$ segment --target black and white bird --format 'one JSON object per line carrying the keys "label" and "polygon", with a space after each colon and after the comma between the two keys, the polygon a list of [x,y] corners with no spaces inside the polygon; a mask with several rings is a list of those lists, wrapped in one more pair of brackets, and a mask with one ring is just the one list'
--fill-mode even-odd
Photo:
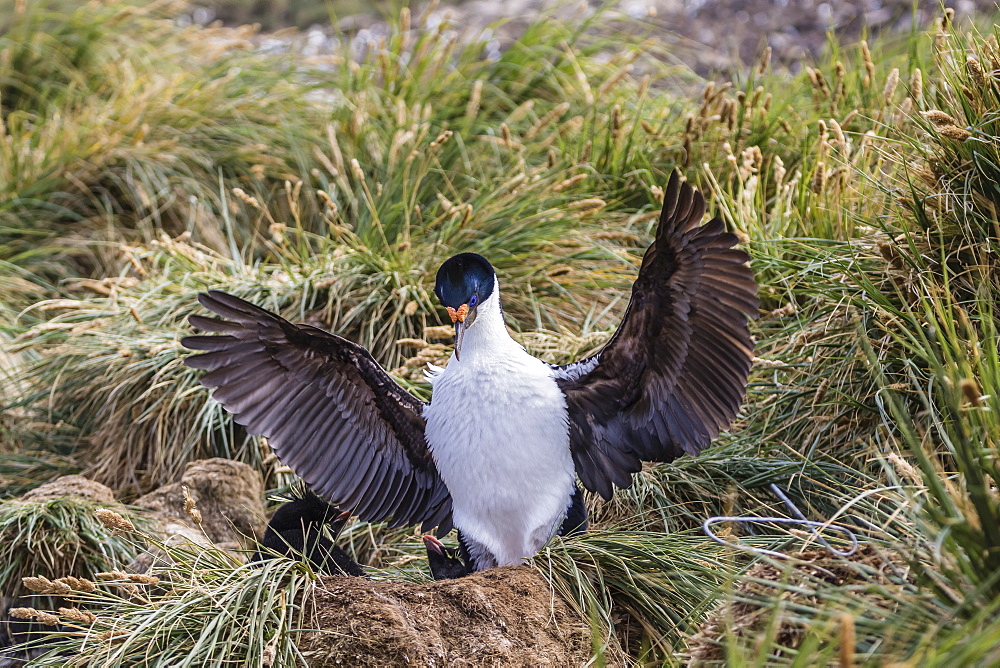
{"label": "black and white bird", "polygon": [[577,481],[608,500],[616,487],[627,488],[644,461],[668,462],[685,453],[696,455],[735,418],[743,399],[754,350],[747,322],[758,310],[757,287],[746,256],[718,217],[703,225],[705,198],[675,173],[668,183],[655,240],[644,255],[622,324],[597,354],[569,365],[553,366],[528,354],[509,334],[502,314],[499,281],[487,259],[467,252],[448,259],[437,272],[435,292],[455,326],[455,349],[445,369],[431,368],[432,400],[424,404],[406,391],[359,345],[311,326],[295,324],[226,293],[211,290],[198,300],[223,319],[191,316],[193,326],[218,335],[185,337],[183,345],[206,353],[186,358],[189,366],[210,371],[200,380],[251,434],[265,435],[278,456],[320,495],[370,522],[387,520],[394,526],[417,524],[442,536],[456,526],[476,570],[517,563],[534,555],[559,529],[571,507]]}

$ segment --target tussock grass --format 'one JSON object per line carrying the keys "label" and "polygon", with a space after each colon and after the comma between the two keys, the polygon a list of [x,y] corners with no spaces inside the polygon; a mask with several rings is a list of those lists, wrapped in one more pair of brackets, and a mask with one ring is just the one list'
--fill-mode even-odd
{"label": "tussock grass", "polygon": [[[1000,643],[997,433],[996,209],[999,201],[997,36],[943,21],[895,43],[830,45],[828,57],[795,76],[752,65],[722,84],[701,82],[669,61],[661,43],[541,20],[495,62],[482,61],[480,47],[395,23],[385,43],[365,53],[297,63],[239,47],[240,31],[179,30],[150,10],[104,8],[57,18],[38,12],[18,18],[0,44],[21,65],[38,62],[51,84],[5,83],[1,103],[9,156],[0,189],[0,246],[12,259],[0,268],[0,334],[14,398],[0,418],[0,440],[8,450],[34,443],[11,489],[77,461],[116,486],[143,489],[171,479],[191,457],[229,455],[263,468],[274,486],[285,484],[263,447],[237,429],[183,366],[178,342],[198,291],[219,287],[297,320],[321,325],[360,341],[420,393],[419,363],[447,353],[447,341],[409,342],[440,321],[430,290],[439,261],[462,249],[486,254],[500,272],[509,322],[530,350],[561,363],[599,347],[616,323],[657,212],[665,174],[676,164],[707,193],[711,209],[747,241],[764,306],[748,399],[739,421],[704,456],[648,468],[608,505],[590,499],[597,533],[552,544],[534,563],[593,622],[598,638],[617,637],[648,662],[678,663],[702,622],[749,610],[765,621],[761,633],[741,634],[719,623],[713,645],[726,660],[764,665],[905,661],[921,665],[995,664]],[[126,666],[143,652],[162,661],[209,657],[211,642],[262,658],[268,647],[295,661],[285,630],[307,575],[284,561],[254,573],[231,566],[204,573],[193,552],[184,563],[198,573],[158,611],[121,598],[94,600],[142,632],[121,644],[102,645],[100,659]],[[830,558],[826,570],[854,574],[838,582],[780,561],[752,567],[749,557],[685,532],[713,514],[785,515],[766,485],[780,483],[808,517],[848,525],[907,575],[882,581],[863,562]],[[421,543],[410,533],[355,524],[342,535],[359,561],[415,581],[424,579]],[[268,588],[286,597],[273,607],[272,628],[230,629],[213,617],[180,618],[210,591],[239,611]],[[763,525],[730,528],[729,539],[795,554],[803,537]],[[43,34],[41,26],[78,43],[77,60]],[[49,249],[28,254],[29,240],[48,239]],[[119,81],[132,82],[134,97],[123,96]],[[82,229],[102,242],[81,244]]]}
{"label": "tussock grass", "polygon": [[225,550],[166,544],[142,532],[131,535],[137,545],[154,545],[166,553],[172,564],[158,568],[153,575],[132,575],[112,570],[102,577],[96,590],[72,592],[68,600],[93,614],[91,623],[74,623],[63,615],[63,622],[78,630],[58,636],[48,653],[34,660],[32,665],[60,665],[101,666],[166,665],[193,666],[204,665],[287,666],[308,665],[294,644],[295,631],[310,627],[304,613],[309,586],[316,578],[305,563],[278,557],[255,565],[239,565]]}
{"label": "tussock grass", "polygon": [[95,511],[104,505],[76,498],[70,497],[43,501],[0,500],[0,590],[6,597],[29,593],[22,588],[22,578],[35,576],[93,578],[95,573],[108,570],[117,565],[130,562],[137,552],[132,544],[121,536],[110,535],[95,515]]}
{"label": "tussock grass", "polygon": [[[851,161],[839,184],[817,178],[822,144],[808,186],[811,198],[831,188],[838,195],[829,214],[811,211],[820,222],[807,230],[827,240],[793,238],[795,227],[773,228],[756,258],[774,277],[768,290],[784,298],[764,321],[759,374],[770,376],[770,382],[752,384],[746,428],[734,437],[786,444],[814,459],[834,458],[861,473],[829,484],[830,502],[847,506],[868,535],[892,541],[920,586],[894,598],[877,591],[864,594],[865,611],[847,607],[857,590],[845,585],[815,589],[807,602],[783,607],[771,592],[754,598],[771,626],[764,643],[729,636],[723,653],[729,660],[784,664],[831,661],[845,642],[854,645],[858,660],[907,660],[934,665],[959,655],[956,647],[938,648],[939,637],[963,638],[963,660],[989,663],[996,632],[977,611],[996,602],[993,527],[997,526],[996,455],[990,409],[992,361],[996,357],[994,299],[996,273],[983,256],[993,235],[992,184],[978,173],[990,166],[990,141],[979,151],[971,133],[957,132],[938,115],[926,113],[933,100],[944,114],[977,124],[974,108],[988,105],[997,85],[981,78],[981,93],[975,87],[976,68],[964,53],[987,59],[995,39],[940,24],[910,59],[907,95],[899,101],[904,75],[890,75],[868,155]],[[756,215],[793,211],[778,200],[754,199]],[[943,165],[962,166],[963,178],[943,178]],[[788,614],[799,631],[782,636],[782,616]],[[729,211],[740,211],[738,192],[729,205]],[[990,640],[971,640],[980,631]],[[793,190],[786,201],[802,200]]]}
{"label": "tussock grass", "polygon": [[601,642],[594,648],[600,653],[608,651],[606,643],[619,641],[630,655],[641,661],[670,655],[682,646],[681,637],[696,629],[706,603],[721,584],[738,570],[732,551],[716,545],[700,534],[665,534],[636,531],[596,531],[582,536],[556,540],[532,560],[534,565],[549,581],[554,592],[576,606],[581,615],[590,619]]}
{"label": "tussock grass", "polygon": [[[298,100],[309,86],[288,84],[284,67],[238,62],[247,45],[247,31],[181,31],[168,18],[182,3],[160,2],[142,6],[101,3],[73,9],[34,1],[14,14],[0,38],[0,108],[2,112],[0,161],[0,246],[21,263],[35,264],[61,249],[78,247],[83,240],[98,238],[153,238],[159,229],[200,232],[212,243],[220,240],[213,223],[226,206],[219,185],[265,192],[280,185],[301,166],[295,156],[308,153],[305,128],[318,120],[318,110]],[[99,248],[91,247],[85,255],[75,254],[81,270],[101,262]],[[64,276],[66,269],[48,261],[45,268]]]}

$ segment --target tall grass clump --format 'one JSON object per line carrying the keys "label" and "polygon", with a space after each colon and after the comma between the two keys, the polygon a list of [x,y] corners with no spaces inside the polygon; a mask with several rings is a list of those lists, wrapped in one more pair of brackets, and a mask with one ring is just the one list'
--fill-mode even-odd
{"label": "tall grass clump", "polygon": [[[833,212],[810,212],[828,222],[840,217],[847,225],[814,228],[834,231],[829,240],[789,239],[756,257],[781,278],[765,288],[788,296],[762,324],[779,336],[765,340],[762,352],[771,399],[751,403],[748,427],[735,438],[760,437],[787,442],[821,460],[832,455],[858,472],[845,480],[830,482],[831,501],[843,507],[831,516],[861,527],[896,571],[894,578],[804,582],[794,566],[774,569],[763,583],[758,570],[736,580],[721,614],[729,620],[717,626],[715,659],[781,665],[836,661],[908,661],[921,665],[988,664],[996,660],[998,629],[991,616],[998,604],[995,527],[999,527],[993,385],[996,369],[995,269],[987,254],[995,236],[994,139],[989,133],[997,82],[976,66],[995,52],[996,38],[954,26],[947,12],[933,33],[921,36],[907,66],[886,80],[887,106],[878,113],[882,123],[868,138],[869,155],[851,164]],[[747,607],[767,622],[752,633],[740,632],[739,621]],[[832,572],[843,561],[827,556],[823,567]],[[814,193],[830,183],[813,178],[809,187]],[[767,213],[767,199],[753,208]]]}
{"label": "tall grass clump", "polygon": [[911,501],[914,521],[933,550],[913,565],[946,615],[933,625],[937,632],[952,639],[943,646],[918,646],[914,656],[930,662],[995,660],[1000,631],[983,610],[995,610],[1000,603],[1000,474],[997,455],[998,325],[995,297],[1000,279],[989,252],[996,239],[996,208],[999,201],[995,178],[1000,177],[995,110],[1000,88],[993,66],[987,76],[981,62],[1000,64],[995,26],[989,36],[954,29],[951,12],[946,12],[935,35],[934,59],[942,74],[926,95],[928,107],[921,115],[925,132],[918,143],[922,160],[905,172],[910,188],[899,199],[892,244],[882,249],[891,277],[887,283],[862,285],[874,315],[867,354],[874,373],[884,387],[879,411],[885,425],[882,446],[904,452],[915,466],[905,473],[916,488]]}
{"label": "tall grass clump", "polygon": [[[13,597],[19,594],[29,594],[22,587],[22,578],[47,577],[52,578],[61,577],[94,578],[94,574],[130,562],[136,555],[136,549],[126,538],[110,534],[94,514],[106,505],[74,497],[44,500],[0,500],[0,591],[5,596]],[[56,587],[46,594],[57,593],[60,588]]]}
{"label": "tall grass clump", "polygon": [[164,543],[143,531],[129,535],[137,546],[155,546],[166,555],[165,563],[150,574],[130,574],[112,567],[96,575],[97,586],[75,587],[64,595],[71,608],[61,608],[53,619],[68,628],[45,645],[47,652],[33,660],[33,665],[59,665],[102,666],[166,665],[185,666],[218,665],[264,666],[304,666],[308,664],[293,642],[297,632],[309,627],[306,603],[310,587],[316,578],[305,563],[279,558],[252,565],[241,565],[225,550]]}
{"label": "tall grass clump", "polygon": [[[307,129],[319,120],[316,108],[300,103],[308,84],[290,85],[280,63],[239,62],[248,47],[247,30],[181,30],[170,18],[183,5],[169,2],[143,5],[99,3],[71,8],[52,2],[17,3],[0,39],[0,249],[30,265],[72,249],[76,267],[46,263],[44,268],[62,277],[68,270],[87,271],[102,261],[98,246],[81,255],[80,245],[96,238],[151,239],[161,230],[197,232],[209,244],[223,241],[214,223],[225,207],[222,190],[239,185],[249,192],[270,192],[302,167],[299,157],[308,153]],[[250,230],[237,230],[245,240]]]}
{"label": "tall grass clump", "polygon": [[568,539],[557,539],[533,559],[533,564],[548,580],[555,593],[571,603],[583,618],[590,619],[598,642],[594,650],[599,655],[607,650],[608,644],[619,642],[629,655],[640,661],[663,660],[682,648],[684,635],[694,631],[716,589],[739,569],[731,551],[711,542],[703,535],[678,533],[668,535],[639,531],[596,531]]}

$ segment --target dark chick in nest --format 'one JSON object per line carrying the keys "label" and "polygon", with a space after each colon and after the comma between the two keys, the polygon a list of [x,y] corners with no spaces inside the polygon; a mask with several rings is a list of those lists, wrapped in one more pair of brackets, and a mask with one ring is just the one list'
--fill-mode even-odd
{"label": "dark chick in nest", "polygon": [[278,554],[305,561],[314,571],[330,574],[339,574],[364,577],[365,573],[359,564],[342,549],[336,546],[327,531],[335,538],[350,516],[350,512],[342,512],[335,506],[328,503],[309,489],[305,489],[275,511],[269,522],[264,536],[260,543],[260,550],[252,557],[251,562],[264,561]]}

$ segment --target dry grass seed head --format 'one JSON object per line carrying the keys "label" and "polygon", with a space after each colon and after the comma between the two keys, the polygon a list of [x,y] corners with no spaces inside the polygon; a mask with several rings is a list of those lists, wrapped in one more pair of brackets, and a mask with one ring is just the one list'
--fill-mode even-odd
{"label": "dry grass seed head", "polygon": [[860,44],[864,66],[865,66],[866,74],[864,81],[864,86],[869,87],[874,82],[875,68],[867,41],[862,41]]}
{"label": "dry grass seed head", "polygon": [[834,89],[835,102],[843,99],[846,93],[846,68],[842,62],[838,60],[835,64],[835,91]]}
{"label": "dry grass seed head", "polygon": [[899,81],[899,68],[893,68],[888,75],[883,91],[883,97],[886,103],[890,105],[895,94]]}
{"label": "dry grass seed head", "polygon": [[183,510],[195,524],[200,526],[203,521],[203,517],[200,511],[197,507],[195,499],[192,496],[189,489],[186,485],[182,485],[182,492],[184,500]]}
{"label": "dry grass seed head", "polygon": [[26,577],[22,578],[22,583],[29,589],[38,593],[45,594],[65,595],[71,592],[72,588],[64,582],[56,581],[51,581],[43,576],[38,576],[34,577]]}
{"label": "dry grass seed head", "polygon": [[963,142],[971,137],[972,133],[964,128],[951,125],[947,125],[938,128],[938,132],[942,136],[956,141]]}
{"label": "dry grass seed head", "polygon": [[78,622],[89,625],[96,621],[97,617],[90,611],[77,608],[67,608],[61,607],[58,610],[60,616],[65,619]]}
{"label": "dry grass seed head", "polygon": [[438,149],[448,141],[453,135],[453,131],[449,130],[445,130],[439,134],[435,140],[431,143],[430,147],[432,151]]}
{"label": "dry grass seed head", "polygon": [[764,50],[759,58],[756,70],[758,76],[764,75],[768,70],[770,68],[772,56],[772,47],[768,46]]}
{"label": "dry grass seed head", "polygon": [[479,112],[480,105],[484,82],[482,79],[477,79],[474,83],[465,112],[465,118],[469,123],[476,118]]}
{"label": "dry grass seed head", "polygon": [[886,458],[892,465],[896,473],[899,477],[917,484],[922,484],[922,477],[919,471],[914,467],[900,455],[897,453],[893,452],[888,454]]}
{"label": "dry grass seed head", "polygon": [[910,95],[916,105],[919,107],[922,102],[923,90],[923,84],[922,73],[919,68],[914,68],[909,81]]}
{"label": "dry grass seed head", "polygon": [[12,607],[7,612],[8,616],[17,619],[33,619],[39,612],[33,608],[27,607]]}
{"label": "dry grass seed head", "polygon": [[7,612],[10,617],[22,619],[34,619],[42,624],[50,626],[58,626],[60,622],[59,616],[46,612],[37,610],[33,608],[12,608]]}
{"label": "dry grass seed head", "polygon": [[566,179],[556,184],[552,189],[556,192],[560,192],[569,188],[571,188],[579,184],[587,178],[587,173],[581,173]]}
{"label": "dry grass seed head", "polygon": [[[821,99],[829,99],[831,94],[825,78],[821,71],[816,68],[807,68],[807,72],[814,90]],[[755,106],[753,103],[751,106]]]}
{"label": "dry grass seed head", "polygon": [[130,532],[134,532],[135,528],[131,521],[120,514],[112,510],[104,508],[100,508],[95,511],[95,515],[104,527],[113,531]]}
{"label": "dry grass seed head", "polygon": [[73,591],[85,593],[89,593],[96,590],[96,585],[90,580],[86,578],[79,578],[71,576],[65,576],[67,577],[58,578],[56,582],[64,584],[70,587]]}

